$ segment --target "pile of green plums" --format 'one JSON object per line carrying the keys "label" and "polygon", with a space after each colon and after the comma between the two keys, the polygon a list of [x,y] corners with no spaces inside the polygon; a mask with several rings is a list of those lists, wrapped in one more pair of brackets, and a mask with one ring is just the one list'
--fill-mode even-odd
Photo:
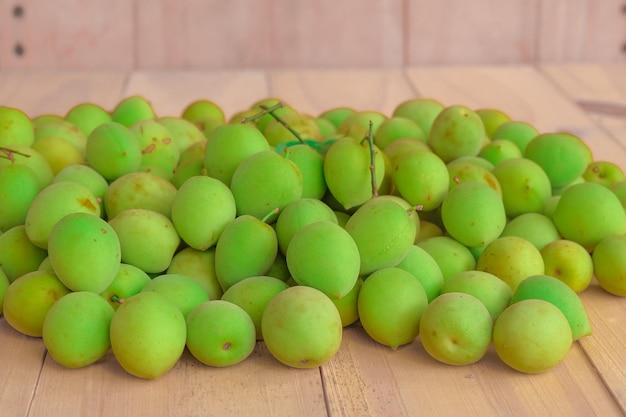
{"label": "pile of green plums", "polygon": [[447,364],[466,365],[479,361],[493,343],[498,356],[513,369],[526,373],[542,373],[562,362],[574,341],[592,332],[580,295],[594,279],[609,294],[626,297],[626,181],[619,165],[595,159],[581,138],[566,132],[543,132],[496,109],[471,109],[462,105],[445,106],[435,99],[417,98],[400,103],[391,114],[339,106],[312,117],[275,98],[262,99],[227,119],[219,105],[205,98],[192,102],[177,116],[157,116],[149,100],[131,95],[109,111],[93,103],[79,103],[64,115],[46,114],[31,118],[18,109],[0,106],[0,303],[5,322],[26,336],[41,337],[51,357],[65,367],[76,368],[95,363],[110,351],[129,374],[148,379],[159,377],[176,365],[186,349],[200,363],[215,367],[234,366],[247,358],[261,341],[279,362],[295,368],[318,367],[331,360],[340,348],[344,327],[356,325],[377,343],[396,349],[419,340],[430,357]]}

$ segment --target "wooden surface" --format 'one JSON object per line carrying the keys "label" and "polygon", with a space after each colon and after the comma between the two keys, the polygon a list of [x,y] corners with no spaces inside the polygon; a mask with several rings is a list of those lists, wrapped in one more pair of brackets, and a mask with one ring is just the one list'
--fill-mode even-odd
{"label": "wooden surface", "polygon": [[625,62],[626,20],[622,0],[474,0],[470,2],[457,0],[230,0],[55,0],[0,0],[0,69],[142,69],[311,68],[357,67],[390,68],[405,65],[475,64],[482,63],[498,64],[590,61],[597,62]]}
{"label": "wooden surface", "polygon": [[[418,340],[395,351],[373,342],[357,324],[345,329],[343,343],[337,355],[320,369],[295,370],[279,364],[260,342],[251,357],[237,366],[221,369],[205,367],[186,353],[173,370],[159,379],[148,382],[126,374],[110,354],[96,364],[80,370],[64,369],[47,356],[41,339],[20,335],[0,318],[0,416],[110,416],[121,417],[130,416],[378,416],[626,416],[626,325],[626,300],[606,293],[594,283],[582,295],[595,333],[574,344],[564,362],[544,374],[527,375],[511,370],[499,360],[493,349],[477,364],[461,367],[443,365],[428,357]],[[72,105],[89,100],[109,108],[126,95],[141,93],[151,100],[159,115],[178,115],[186,103],[198,98],[208,98],[222,105],[228,116],[265,96],[279,96],[304,113],[316,114],[335,106],[348,105],[360,110],[375,109],[389,114],[400,101],[417,96],[437,98],[445,104],[464,104],[474,108],[495,107],[508,112],[512,118],[533,123],[542,131],[569,130],[580,135],[591,146],[595,157],[617,162],[626,169],[626,119],[580,108],[580,99],[626,104],[626,65],[589,65],[504,66],[407,68],[403,70],[305,71],[168,72],[164,71],[118,72],[0,72],[0,103],[21,108],[33,117],[45,113],[64,114]]]}

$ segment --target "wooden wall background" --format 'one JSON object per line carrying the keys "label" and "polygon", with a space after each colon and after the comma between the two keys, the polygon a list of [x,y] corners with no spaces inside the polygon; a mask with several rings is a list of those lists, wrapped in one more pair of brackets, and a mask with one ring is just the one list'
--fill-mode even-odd
{"label": "wooden wall background", "polygon": [[144,69],[173,68],[178,69],[364,67],[372,68],[448,64],[506,64],[552,62],[626,62],[626,0],[0,0],[0,69]]}

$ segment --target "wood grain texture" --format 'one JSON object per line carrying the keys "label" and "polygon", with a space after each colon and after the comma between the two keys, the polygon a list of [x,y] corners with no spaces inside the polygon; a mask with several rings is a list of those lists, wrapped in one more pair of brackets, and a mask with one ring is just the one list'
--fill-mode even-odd
{"label": "wood grain texture", "polygon": [[186,351],[173,369],[160,378],[150,381],[129,376],[119,365],[111,353],[94,365],[84,368],[71,370],[62,367],[47,357],[43,367],[36,394],[28,417],[46,417],[52,415],[79,416],[96,415],[103,417],[126,417],[149,416],[160,417],[183,416],[187,417],[224,416],[261,416],[284,417],[311,415],[322,416],[326,411],[319,369],[301,370],[286,367],[274,359],[263,344],[259,343],[250,358],[238,365],[225,368],[212,368],[198,362]]}
{"label": "wood grain texture", "polygon": [[[605,65],[587,64],[547,65],[541,65],[541,70],[568,98],[577,103],[592,103],[586,111],[587,115],[612,136],[616,140],[626,147],[626,80],[624,76],[626,72],[626,65],[622,64]],[[594,105],[608,106],[609,110],[613,106],[621,115],[608,114],[599,110],[594,110]]]}
{"label": "wood grain texture", "polygon": [[265,72],[251,70],[234,72],[220,71],[201,72],[197,71],[169,72],[165,71],[145,71],[133,72],[124,90],[123,95],[128,96],[136,94],[142,95],[152,102],[158,116],[180,116],[184,108],[193,101],[200,99],[212,100],[224,110],[227,118],[236,112],[250,107],[256,100],[266,97],[268,93],[267,81]]}
{"label": "wood grain texture", "polygon": [[461,0],[447,0],[435,2],[427,0],[408,0],[408,32],[407,45],[409,65],[501,63],[522,63],[533,62],[536,57],[537,51],[535,37],[539,27],[535,14],[541,0],[530,0],[466,2]]}
{"label": "wood grain texture", "polygon": [[[565,360],[549,372],[535,375],[521,374],[510,369],[499,359],[492,347],[481,361],[468,366],[452,366],[437,362],[426,353],[418,339],[396,350],[374,343],[359,325],[345,329],[344,343],[336,358],[322,368],[331,416],[405,416],[426,415],[430,416],[473,415],[479,416],[540,415],[560,416],[623,415],[619,407],[606,391],[602,382],[578,345],[574,345]],[[544,387],[550,386],[549,393]]]}
{"label": "wood grain texture", "polygon": [[118,102],[126,79],[126,74],[121,72],[111,72],[97,71],[93,72],[75,71],[58,72],[54,71],[35,71],[23,72],[15,70],[10,72],[4,71],[0,77],[0,104],[15,107],[22,110],[32,117],[44,114],[52,114],[65,115],[70,108],[82,102],[93,102],[100,105],[109,110]]}
{"label": "wood grain texture", "polygon": [[401,101],[415,97],[416,93],[401,70],[374,70],[362,69],[349,71],[341,70],[279,70],[271,71],[269,75],[270,94],[284,100],[301,112],[317,115],[334,107],[351,107],[358,111],[371,110],[377,110],[389,115]]}
{"label": "wood grain texture", "polygon": [[620,0],[556,0],[552,1],[541,1],[538,22],[540,30],[538,34],[538,62],[570,62],[585,61],[622,62],[626,61],[626,55],[622,49],[626,41],[626,15],[623,11],[624,3]]}
{"label": "wood grain texture", "polygon": [[[13,11],[17,3],[7,0],[0,0],[0,68],[45,69],[209,69],[326,68],[390,68],[417,65],[460,64],[501,64],[586,61],[601,62],[625,62],[626,18],[621,0],[476,0],[472,2],[457,0],[430,1],[426,0],[318,0],[313,2],[304,0],[153,0],[116,0],[105,2],[94,0],[25,0],[19,3],[23,11],[22,17],[15,17]],[[14,53],[18,45],[23,51],[22,56]]]}
{"label": "wood grain texture", "polygon": [[[61,0],[52,2],[44,0],[24,0],[18,3],[23,8],[23,15],[19,18],[13,17],[13,9],[17,2],[6,0],[1,0],[0,5],[0,62],[3,68],[32,69],[127,69],[133,67],[133,53],[134,49],[133,34],[134,27],[133,2],[125,0],[115,0],[104,2],[96,0]],[[17,44],[24,48],[21,56],[14,53]]]}
{"label": "wood grain texture", "polygon": [[14,330],[2,316],[0,321],[0,368],[3,382],[0,386],[0,403],[2,407],[0,411],[0,416],[13,416],[20,417],[28,415],[30,404],[35,393],[45,354],[45,347],[40,339],[23,335]]}

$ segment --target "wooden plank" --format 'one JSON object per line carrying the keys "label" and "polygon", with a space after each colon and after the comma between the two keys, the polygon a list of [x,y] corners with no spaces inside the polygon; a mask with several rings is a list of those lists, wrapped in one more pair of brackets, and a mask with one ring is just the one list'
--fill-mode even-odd
{"label": "wooden plank", "polygon": [[458,64],[477,64],[528,63],[534,61],[537,53],[535,39],[539,25],[535,16],[540,0],[489,1],[467,2],[448,0],[435,2],[426,0],[409,0],[407,17],[408,27],[407,49],[408,53],[407,65]]}
{"label": "wooden plank", "polygon": [[28,72],[16,71],[3,71],[0,75],[0,104],[17,108],[25,112],[32,117],[44,114],[52,114],[65,115],[70,108],[82,102],[93,102],[111,110],[119,100],[126,77],[123,72],[100,72],[71,71],[67,72],[45,71]]}
{"label": "wooden plank", "polygon": [[537,40],[538,48],[538,61],[547,63],[554,62],[622,62],[626,61],[626,55],[623,50],[623,46],[626,41],[626,27],[624,23],[623,0],[596,0],[592,1],[584,0],[554,0],[552,1],[541,1],[539,15],[540,29]]}
{"label": "wooden plank", "polygon": [[626,373],[626,369],[623,364],[623,359],[626,352],[626,329],[623,323],[623,319],[626,315],[626,303],[624,298],[609,295],[596,284],[587,289],[581,296],[590,318],[592,327],[595,336],[582,339],[581,344],[587,354],[593,362],[600,376],[609,388],[612,394],[621,406],[622,411],[626,414]]}
{"label": "wooden plank", "polygon": [[137,68],[221,68],[311,67],[329,66],[342,67],[376,66],[383,67],[403,65],[402,0],[382,2],[376,0],[354,1],[323,0],[314,2],[284,0],[268,2],[250,0],[216,1],[137,0]]}
{"label": "wooden plank", "polygon": [[[567,96],[579,104],[589,117],[608,132],[618,141],[626,146],[626,64],[583,64],[549,65],[541,65],[541,71],[548,76],[555,85]],[[613,115],[611,109],[615,110]]]}
{"label": "wooden plank", "polygon": [[200,99],[212,100],[222,108],[227,118],[236,112],[250,107],[256,100],[266,97],[268,93],[266,75],[260,71],[210,71],[206,72],[194,71],[171,72],[165,71],[146,71],[132,72],[124,92],[124,97],[139,94],[145,96],[152,104],[156,113],[160,116],[170,115],[179,116],[187,105],[193,101]]}
{"label": "wooden plank", "polygon": [[345,71],[346,70],[277,70],[269,72],[269,81],[271,88],[271,95],[281,98],[301,112],[317,115],[323,111],[336,107],[348,106],[360,111],[371,110],[377,110],[389,115],[401,101],[415,97],[415,91],[400,70],[375,70],[365,69]]}
{"label": "wooden plank", "polygon": [[259,343],[251,356],[243,362],[232,367],[216,368],[206,366],[197,361],[186,351],[174,368],[158,379],[149,381],[130,376],[120,367],[111,353],[97,363],[83,369],[67,369],[57,364],[48,357],[45,362],[36,395],[28,417],[46,417],[52,415],[74,416],[97,415],[103,417],[130,417],[143,416],[166,417],[174,416],[201,417],[212,415],[245,416],[251,415],[285,417],[313,415],[320,416],[326,415],[325,403],[318,369],[302,370],[286,367],[274,359],[263,344]]}
{"label": "wooden plank", "polygon": [[421,95],[438,99],[447,105],[456,104],[463,104],[473,108],[491,107],[506,111],[512,119],[530,122],[541,132],[566,131],[577,135],[586,142],[592,151],[595,159],[604,159],[613,161],[626,166],[626,157],[622,145],[610,136],[539,72],[534,68],[526,66],[475,66],[456,68],[452,67],[412,68],[408,70],[407,75]]}
{"label": "wooden plank", "polygon": [[605,388],[581,349],[575,345],[562,363],[546,373],[534,375],[521,374],[507,367],[497,356],[494,349],[490,348],[484,358],[475,364],[464,366],[451,366],[440,363],[428,356],[418,339],[394,351],[371,340],[360,326],[355,325],[345,330],[344,344],[335,359],[322,368],[331,416],[413,416],[417,415],[440,416],[460,415],[521,416],[534,415],[569,416],[607,415],[622,416],[621,411]]}
{"label": "wooden plank", "polygon": [[270,24],[271,32],[270,65],[274,67],[296,67],[300,68],[323,67],[366,67],[393,68],[403,64],[403,0],[380,1],[376,0],[345,1],[327,0],[305,1],[279,0],[273,2]]}
{"label": "wooden plank", "polygon": [[[133,2],[118,0],[103,2],[96,0],[63,0],[52,2],[44,0],[25,0],[18,3],[23,11],[21,17],[13,17],[13,8],[18,5],[15,1],[1,0],[0,7],[4,14],[0,32],[0,61],[3,69],[11,68],[26,69],[128,69],[134,66],[133,51],[134,47],[133,30]],[[18,44],[24,52],[19,56],[15,51]]]}
{"label": "wooden plank", "polygon": [[136,20],[137,43],[136,48],[137,68],[211,68],[215,69],[234,68],[265,67],[268,63],[268,52],[270,37],[270,4],[252,0],[217,1],[190,0],[183,2],[175,0],[136,0],[137,15]]}
{"label": "wooden plank", "polygon": [[12,328],[2,316],[0,320],[0,374],[4,380],[0,387],[0,403],[2,407],[0,415],[23,416],[28,416],[30,403],[34,395],[45,355],[45,348],[41,339],[23,335]]}

